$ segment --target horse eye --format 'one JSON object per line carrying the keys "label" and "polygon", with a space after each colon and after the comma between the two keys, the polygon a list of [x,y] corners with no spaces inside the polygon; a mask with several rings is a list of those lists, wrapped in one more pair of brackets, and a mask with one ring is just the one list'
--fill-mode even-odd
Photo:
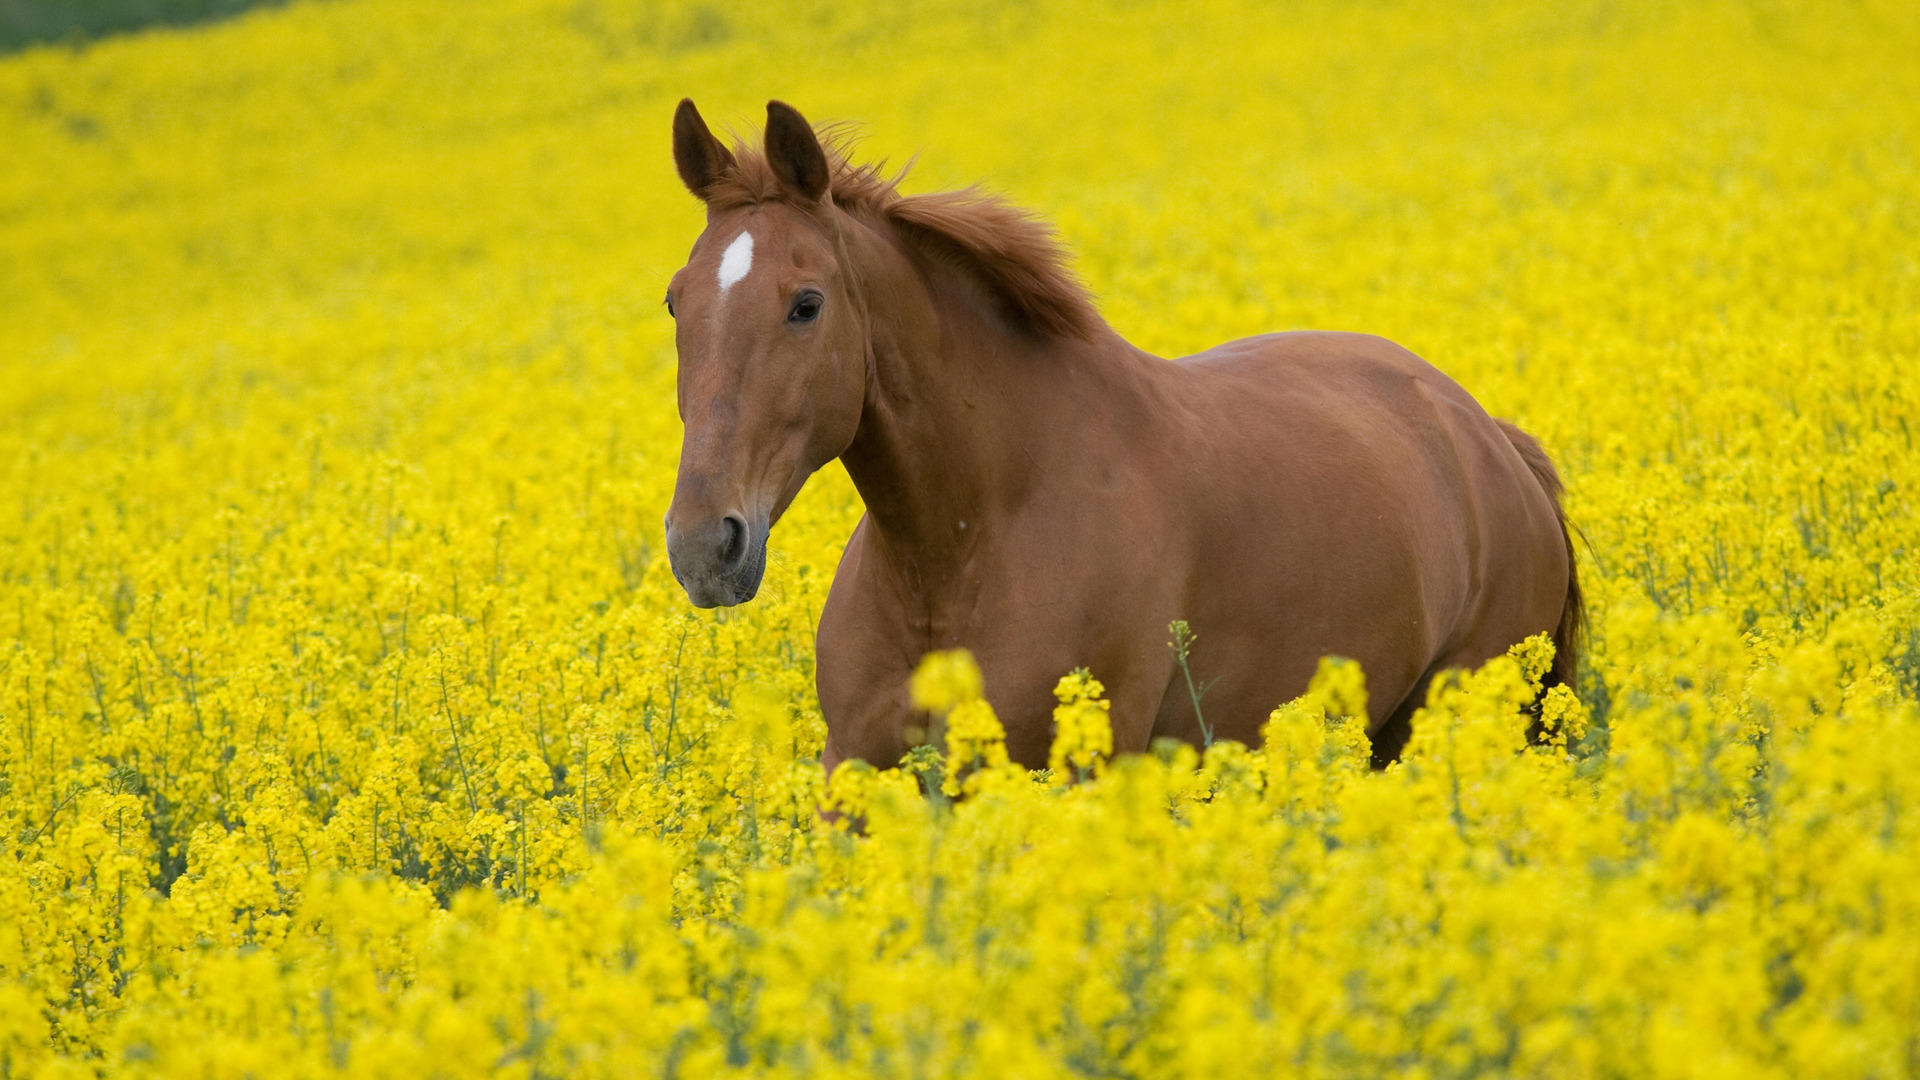
{"label": "horse eye", "polygon": [[671,293],[665,295],[665,305],[670,317],[676,317],[675,314]]}
{"label": "horse eye", "polygon": [[809,291],[796,300],[787,318],[790,323],[807,323],[817,319],[823,303],[823,298],[817,293]]}

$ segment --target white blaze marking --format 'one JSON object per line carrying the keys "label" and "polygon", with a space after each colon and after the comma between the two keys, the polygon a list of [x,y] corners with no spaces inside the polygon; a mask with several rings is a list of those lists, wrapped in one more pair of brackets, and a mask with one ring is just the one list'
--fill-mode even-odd
{"label": "white blaze marking", "polygon": [[719,267],[717,281],[723,297],[731,286],[744,278],[751,269],[754,242],[750,232],[743,232],[725,250]]}

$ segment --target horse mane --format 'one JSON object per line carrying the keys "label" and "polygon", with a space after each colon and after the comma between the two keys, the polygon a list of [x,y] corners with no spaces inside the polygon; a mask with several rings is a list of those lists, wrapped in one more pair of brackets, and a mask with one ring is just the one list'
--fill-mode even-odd
{"label": "horse mane", "polygon": [[[1052,228],[1034,216],[978,188],[904,196],[897,189],[907,169],[888,177],[882,164],[852,165],[847,156],[853,132],[843,125],[829,125],[815,129],[830,166],[829,196],[831,203],[848,212],[889,225],[923,254],[977,281],[1016,321],[1043,335],[1091,340],[1104,325],[1085,286],[1068,267],[1068,252]],[[704,194],[712,209],[726,209],[772,202],[799,203],[799,197],[780,182],[762,151],[738,141],[734,151],[736,166],[725,171]]]}

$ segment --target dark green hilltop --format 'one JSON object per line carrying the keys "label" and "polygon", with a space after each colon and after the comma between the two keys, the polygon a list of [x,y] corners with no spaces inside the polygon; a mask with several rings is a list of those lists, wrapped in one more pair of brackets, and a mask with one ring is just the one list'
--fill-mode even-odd
{"label": "dark green hilltop", "polygon": [[275,6],[286,0],[0,0],[0,53],[12,52],[39,43],[65,43],[81,46],[101,38],[154,26],[179,26],[227,18],[254,7]]}

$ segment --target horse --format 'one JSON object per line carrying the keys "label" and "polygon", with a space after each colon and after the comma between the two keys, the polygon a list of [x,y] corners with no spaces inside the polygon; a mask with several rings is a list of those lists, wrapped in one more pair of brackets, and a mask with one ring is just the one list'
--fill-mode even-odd
{"label": "horse", "polygon": [[[762,149],[721,144],[688,98],[672,119],[676,172],[705,208],[706,224],[666,293],[678,350],[676,399],[685,435],[665,531],[671,569],[693,605],[705,608],[752,600],[763,576],[769,532],[815,470],[838,457],[864,502],[819,617],[815,681],[827,731],[822,760],[828,773],[848,758],[894,766],[926,728],[906,696],[910,674],[929,651],[965,647],[976,659],[1012,759],[1034,769],[1047,763],[1055,680],[1083,667],[1108,687],[1114,752],[1144,752],[1159,737],[1254,744],[1271,709],[1303,692],[1323,655],[1358,660],[1370,686],[1367,725],[1376,767],[1397,759],[1430,683],[1444,670],[1478,665],[1537,632],[1550,632],[1557,650],[1546,685],[1574,683],[1583,606],[1556,468],[1534,438],[1489,414],[1457,383],[1406,349],[1375,335],[1311,331],[1261,334],[1170,362],[1131,345],[1102,319],[1051,227],[979,189],[904,195],[878,165],[854,166],[832,131],[818,132],[790,105],[769,102]],[[1194,635],[1183,671],[1167,639],[1175,619]]]}

